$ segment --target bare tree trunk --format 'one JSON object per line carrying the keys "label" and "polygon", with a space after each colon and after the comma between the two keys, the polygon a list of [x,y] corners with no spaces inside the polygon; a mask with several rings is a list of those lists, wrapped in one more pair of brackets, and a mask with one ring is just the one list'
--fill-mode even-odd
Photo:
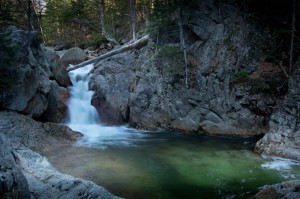
{"label": "bare tree trunk", "polygon": [[179,8],[178,15],[178,20],[180,32],[180,42],[181,50],[183,51],[185,64],[185,85],[187,89],[188,87],[188,64],[187,57],[186,46],[185,42],[183,26],[182,17],[182,12],[181,8]]}
{"label": "bare tree trunk", "polygon": [[292,72],[293,59],[294,51],[294,40],[296,28],[295,26],[296,22],[296,0],[293,0],[293,11],[292,20],[291,37],[290,51],[289,68],[289,72],[290,76]]}
{"label": "bare tree trunk", "polygon": [[109,41],[115,44],[119,44],[118,43],[115,39],[115,38],[110,35],[107,31],[105,26],[106,24],[105,20],[106,10],[106,5],[105,0],[101,0],[100,5],[100,17],[99,17],[102,30],[102,33],[105,38]]}
{"label": "bare tree trunk", "polygon": [[100,56],[86,61],[76,65],[72,66],[67,69],[67,71],[71,71],[76,69],[99,61],[105,59],[114,55],[119,54],[124,52],[135,48],[139,48],[147,44],[149,39],[149,35],[146,35],[140,39],[133,42],[125,45],[120,48],[117,49],[109,52]]}
{"label": "bare tree trunk", "polygon": [[[43,42],[44,43],[45,43],[45,39],[44,35],[43,30],[41,19],[41,13],[38,13],[37,9],[36,8],[35,0],[32,0],[33,7],[35,14],[36,15],[40,30]],[[39,2],[39,5],[37,6],[41,7],[41,1],[39,0],[38,4]]]}
{"label": "bare tree trunk", "polygon": [[130,27],[132,39],[134,42],[137,38],[137,27],[136,29],[137,24],[136,9],[136,0],[129,0],[130,6],[130,22],[131,26]]}
{"label": "bare tree trunk", "polygon": [[35,29],[33,29],[32,20],[32,4],[31,0],[27,0],[27,20],[28,30],[31,31]]}

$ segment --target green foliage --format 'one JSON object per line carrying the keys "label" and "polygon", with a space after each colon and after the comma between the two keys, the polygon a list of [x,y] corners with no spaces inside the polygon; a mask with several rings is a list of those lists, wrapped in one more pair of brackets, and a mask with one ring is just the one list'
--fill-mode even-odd
{"label": "green foliage", "polygon": [[95,46],[99,45],[103,43],[106,43],[107,41],[105,37],[100,33],[102,32],[93,32],[91,35],[91,39],[90,37],[91,42],[88,44],[93,46],[94,44]]}
{"label": "green foliage", "polygon": [[158,50],[158,52],[154,58],[160,70],[162,71],[163,75],[166,75],[174,77],[180,77],[184,75],[184,72],[185,64],[182,50],[177,46],[160,46]]}
{"label": "green foliage", "polygon": [[239,81],[244,81],[248,80],[248,75],[249,77],[248,71],[243,69],[244,70],[241,70],[235,73],[234,76],[234,81],[241,82]]}

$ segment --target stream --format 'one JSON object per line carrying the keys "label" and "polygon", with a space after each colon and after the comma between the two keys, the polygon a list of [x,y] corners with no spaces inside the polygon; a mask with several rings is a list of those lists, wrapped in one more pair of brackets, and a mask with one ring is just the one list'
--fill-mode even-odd
{"label": "stream", "polygon": [[73,71],[69,73],[73,84],[71,88],[71,98],[69,104],[69,125],[72,129],[83,133],[84,137],[72,146],[54,149],[46,154],[49,160],[61,172],[92,181],[103,186],[116,195],[130,199],[147,199],[220,198],[244,198],[258,191],[259,187],[268,184],[273,184],[289,180],[300,179],[300,163],[292,160],[270,157],[263,157],[253,152],[256,139],[251,139],[228,137],[214,137],[199,135],[185,135],[172,132],[150,132],[131,129],[125,126],[103,126],[98,118],[97,112],[90,103],[93,92],[88,90],[89,72],[92,68],[92,64]]}

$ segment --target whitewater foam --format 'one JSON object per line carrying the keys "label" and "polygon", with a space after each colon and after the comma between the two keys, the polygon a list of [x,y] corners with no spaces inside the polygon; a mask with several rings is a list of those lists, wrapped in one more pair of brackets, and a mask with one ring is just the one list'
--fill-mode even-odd
{"label": "whitewater foam", "polygon": [[104,148],[109,145],[131,145],[142,137],[147,135],[142,133],[124,126],[119,127],[113,126],[105,126],[101,124],[97,110],[91,104],[91,100],[94,92],[89,90],[88,84],[90,79],[90,72],[93,68],[93,63],[84,67],[68,72],[73,85],[74,86],[70,87],[71,95],[68,106],[69,108],[69,121],[67,124],[72,130],[80,132],[85,136],[76,144],[87,146],[90,147]]}

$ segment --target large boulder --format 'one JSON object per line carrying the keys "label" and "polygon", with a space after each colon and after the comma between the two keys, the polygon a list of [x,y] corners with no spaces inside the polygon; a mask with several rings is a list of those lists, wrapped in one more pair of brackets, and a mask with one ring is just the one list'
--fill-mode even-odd
{"label": "large boulder", "polygon": [[60,59],[60,60],[66,67],[70,64],[77,64],[82,62],[86,60],[87,58],[87,56],[85,52],[81,48],[77,47],[73,47],[65,51],[63,56]]}
{"label": "large boulder", "polygon": [[47,95],[48,106],[43,115],[42,114],[42,119],[43,121],[54,122],[63,122],[67,119],[68,107],[68,101],[70,96],[68,88],[60,87],[54,80],[51,84],[51,86],[50,90]]}
{"label": "large boulder", "polygon": [[[38,119],[45,118],[44,116],[46,111],[53,108],[53,99],[49,100],[49,96],[53,90],[53,85],[57,82],[60,88],[56,88],[56,90],[61,90],[65,87],[71,85],[71,83],[66,70],[59,61],[59,57],[45,48],[42,48],[38,43],[35,32],[28,32],[16,29],[15,27],[10,27],[5,30],[4,34],[5,36],[5,43],[8,53],[3,52],[3,60],[7,60],[5,63],[0,65],[0,77],[1,81],[0,92],[0,108],[21,112]],[[60,112],[60,116],[54,121],[59,122],[66,118],[66,110],[60,111],[61,109],[55,111]],[[60,103],[58,100],[56,103]]]}
{"label": "large boulder", "polygon": [[68,127],[59,124],[53,123],[43,123],[34,121],[32,118],[13,112],[3,111],[5,112],[0,112],[0,134],[5,135],[7,140],[12,147],[27,147],[33,150],[39,151],[41,152],[46,151],[54,147],[72,144],[76,140],[81,136],[81,134],[74,132]]}
{"label": "large boulder", "polygon": [[59,60],[60,58],[58,54],[52,51],[46,49],[48,48],[43,48],[44,52],[44,57],[42,58],[46,59],[43,61],[49,66],[51,73],[49,74],[50,78],[56,80],[56,81],[59,85],[63,87],[67,87],[71,85],[71,81],[69,77],[68,73],[62,62]]}
{"label": "large boulder", "polygon": [[297,68],[293,75],[289,80],[289,87],[288,94],[278,110],[272,115],[270,122],[270,129],[268,133],[256,144],[255,149],[258,152],[264,154],[279,156],[293,159],[300,160],[300,119],[299,115],[300,109],[300,68]]}
{"label": "large boulder", "polygon": [[97,68],[94,74],[100,74],[102,75],[93,76],[89,86],[92,90],[96,90],[92,100],[92,103],[96,108],[99,113],[100,118],[102,122],[109,124],[117,124],[127,122],[129,118],[129,107],[130,89],[133,89],[135,82],[135,76],[132,72],[135,67],[134,58],[131,56],[126,54],[122,54],[113,57],[110,61],[105,61],[96,66]]}
{"label": "large boulder", "polygon": [[17,158],[13,157],[13,152],[4,136],[0,134],[0,198],[6,199],[13,198],[18,198],[29,199],[30,197],[30,191],[26,179],[22,173],[16,162]]}

